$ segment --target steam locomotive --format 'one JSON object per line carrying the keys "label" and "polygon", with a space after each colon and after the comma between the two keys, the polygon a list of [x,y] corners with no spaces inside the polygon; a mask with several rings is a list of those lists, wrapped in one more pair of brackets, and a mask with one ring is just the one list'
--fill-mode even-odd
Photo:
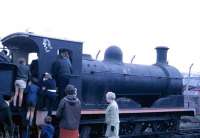
{"label": "steam locomotive", "polygon": [[[50,72],[51,65],[55,61],[60,49],[66,48],[70,53],[73,73],[70,77],[70,84],[76,85],[78,92],[78,96],[81,100],[82,104],[82,114],[80,126],[81,137],[99,137],[103,136],[105,131],[104,118],[105,108],[107,105],[105,101],[105,93],[108,91],[115,91],[120,110],[120,136],[128,136],[143,135],[147,133],[167,133],[178,130],[179,122],[181,116],[193,116],[195,112],[191,109],[184,109],[184,98],[182,94],[182,90],[183,86],[182,81],[182,74],[174,67],[167,64],[167,55],[168,47],[157,47],[157,60],[155,64],[151,65],[145,65],[127,64],[123,62],[123,54],[120,48],[116,46],[109,47],[105,52],[103,61],[94,60],[90,55],[82,54],[82,42],[78,42],[40,36],[30,33],[15,33],[5,37],[1,40],[4,47],[10,51],[12,58],[12,62],[15,63],[19,57],[23,57],[29,60],[31,52],[38,55],[38,70],[39,76],[46,72]],[[0,87],[0,94],[12,95],[12,90],[10,89],[5,92],[3,87]],[[0,77],[5,78],[9,77],[9,72],[0,73]],[[4,85],[12,89],[11,85]],[[1,64],[1,66],[5,66],[5,64]],[[10,82],[13,82],[13,77]]]}

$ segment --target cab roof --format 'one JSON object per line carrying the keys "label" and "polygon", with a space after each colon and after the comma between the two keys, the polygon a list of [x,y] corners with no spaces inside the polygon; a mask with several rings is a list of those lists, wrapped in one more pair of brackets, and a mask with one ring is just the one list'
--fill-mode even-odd
{"label": "cab roof", "polygon": [[5,37],[1,40],[3,45],[9,48],[9,49],[13,49],[13,50],[17,49],[21,49],[23,46],[23,50],[27,51],[28,52],[35,52],[39,50],[41,46],[42,45],[38,45],[37,41],[42,40],[40,39],[45,39],[57,41],[66,41],[72,43],[81,43],[83,42],[73,41],[68,40],[53,38],[39,35],[33,34],[35,33],[23,32],[17,32],[19,33],[14,33],[9,35]]}

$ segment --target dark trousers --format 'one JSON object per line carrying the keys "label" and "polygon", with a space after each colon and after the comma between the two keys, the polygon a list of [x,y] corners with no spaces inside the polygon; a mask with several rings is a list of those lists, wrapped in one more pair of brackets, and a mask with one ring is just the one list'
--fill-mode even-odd
{"label": "dark trousers", "polygon": [[55,92],[49,92],[47,91],[45,95],[45,98],[46,106],[48,110],[48,115],[49,117],[52,113],[53,108],[55,107],[57,95]]}
{"label": "dark trousers", "polygon": [[1,128],[5,129],[5,131],[7,131],[11,136],[12,134],[13,125],[11,112],[9,107],[5,108],[0,110],[0,124]]}
{"label": "dark trousers", "polygon": [[69,77],[67,76],[62,76],[61,78],[60,76],[57,82],[59,96],[59,100],[61,100],[65,95],[65,89],[68,84],[69,84]]}
{"label": "dark trousers", "polygon": [[43,109],[45,106],[44,98],[45,96],[45,91],[41,90],[39,92],[38,99],[37,108],[39,109]]}

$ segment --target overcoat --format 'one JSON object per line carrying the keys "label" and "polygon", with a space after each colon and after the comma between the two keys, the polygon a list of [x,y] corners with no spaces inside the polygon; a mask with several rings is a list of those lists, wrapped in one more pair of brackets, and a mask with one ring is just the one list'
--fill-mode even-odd
{"label": "overcoat", "polygon": [[[107,125],[106,133],[105,136],[109,138],[119,138],[119,122],[120,124],[119,115],[119,111],[118,106],[116,102],[116,101],[113,100],[108,106],[106,110],[105,116],[105,120]],[[111,131],[111,126],[114,126],[114,131]]]}

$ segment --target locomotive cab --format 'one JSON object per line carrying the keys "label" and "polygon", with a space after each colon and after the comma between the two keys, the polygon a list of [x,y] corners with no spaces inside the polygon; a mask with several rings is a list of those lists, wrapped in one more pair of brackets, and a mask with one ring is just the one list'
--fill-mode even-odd
{"label": "locomotive cab", "polygon": [[45,72],[50,72],[51,74],[51,68],[53,63],[57,58],[60,50],[63,49],[67,49],[69,52],[70,58],[72,65],[72,74],[70,77],[70,83],[75,85],[77,88],[79,93],[78,94],[81,99],[81,79],[76,79],[79,78],[81,73],[82,55],[82,43],[80,42],[76,42],[70,41],[51,38],[40,36],[35,35],[31,33],[14,33],[2,39],[2,42],[3,46],[7,47],[10,52],[11,56],[11,60],[15,65],[17,62],[18,58],[25,58],[27,62],[27,63],[31,64],[31,59],[34,63],[34,61],[38,62],[38,65],[34,67],[38,70],[37,74],[40,79]]}

